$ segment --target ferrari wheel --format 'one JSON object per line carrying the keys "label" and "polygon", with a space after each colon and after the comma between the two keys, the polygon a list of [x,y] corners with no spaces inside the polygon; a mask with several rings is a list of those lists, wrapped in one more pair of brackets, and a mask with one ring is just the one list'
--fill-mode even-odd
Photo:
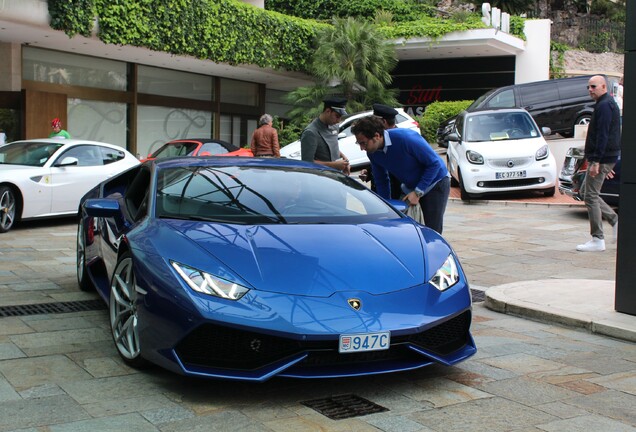
{"label": "ferrari wheel", "polygon": [[77,271],[76,269],[78,284],[82,291],[92,291],[94,288],[87,273],[85,249],[86,247],[86,241],[84,225],[81,218],[78,223],[77,240],[76,263]]}
{"label": "ferrari wheel", "polygon": [[124,253],[118,261],[111,283],[110,300],[110,318],[111,328],[115,344],[119,354],[128,365],[138,368],[147,365],[147,361],[141,357],[141,353],[138,329],[139,320],[137,310],[137,294],[133,267],[132,256],[128,253]]}
{"label": "ferrari wheel", "polygon": [[15,193],[9,186],[0,186],[0,233],[8,232],[13,226],[16,218],[16,200]]}

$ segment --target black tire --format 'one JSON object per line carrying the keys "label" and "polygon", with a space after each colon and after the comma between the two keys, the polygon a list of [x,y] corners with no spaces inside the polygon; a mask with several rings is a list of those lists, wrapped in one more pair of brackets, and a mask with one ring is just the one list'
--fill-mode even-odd
{"label": "black tire", "polygon": [[15,192],[11,187],[5,185],[0,187],[0,233],[4,233],[9,231],[13,227],[19,216],[18,210],[17,199]]}
{"label": "black tire", "polygon": [[552,187],[552,188],[544,190],[543,193],[545,197],[551,197],[555,195],[556,187]]}
{"label": "black tire", "polygon": [[447,160],[447,170],[449,171],[450,175],[450,183],[451,187],[456,187],[459,185],[458,181],[454,178],[451,171],[450,162],[450,161],[448,154],[446,158]]}
{"label": "black tire", "polygon": [[464,201],[468,201],[471,199],[471,195],[467,192],[464,186],[464,183],[461,174],[462,173],[458,171],[459,178],[460,196],[461,200]]}
{"label": "black tire", "polygon": [[86,265],[86,257],[85,253],[86,245],[86,240],[84,224],[82,219],[80,218],[78,222],[76,254],[76,271],[79,288],[83,291],[93,291],[95,288],[88,274],[88,269]]}
{"label": "black tire", "polygon": [[111,282],[109,305],[109,317],[114,343],[119,354],[126,364],[135,368],[146,368],[150,363],[141,356],[141,349],[138,331],[139,325],[139,317],[137,311],[137,292],[135,288],[135,279],[132,256],[129,252],[124,252],[118,261]]}

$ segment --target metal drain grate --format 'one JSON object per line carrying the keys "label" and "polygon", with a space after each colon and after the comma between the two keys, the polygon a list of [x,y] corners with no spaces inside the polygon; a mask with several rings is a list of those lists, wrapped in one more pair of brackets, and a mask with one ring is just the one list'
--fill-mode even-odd
{"label": "metal drain grate", "polygon": [[65,313],[85,311],[90,311],[106,309],[106,306],[104,302],[100,300],[86,300],[84,301],[58,302],[54,303],[45,303],[24,305],[0,306],[0,317],[7,317],[33,315],[57,313]]}
{"label": "metal drain grate", "polygon": [[361,416],[379,412],[388,411],[388,409],[356,395],[350,394],[345,394],[307,401],[301,402],[301,404],[313,409],[323,415],[333,420],[337,420]]}
{"label": "metal drain grate", "polygon": [[473,303],[481,302],[485,301],[485,291],[482,291],[474,289],[470,289],[472,299]]}

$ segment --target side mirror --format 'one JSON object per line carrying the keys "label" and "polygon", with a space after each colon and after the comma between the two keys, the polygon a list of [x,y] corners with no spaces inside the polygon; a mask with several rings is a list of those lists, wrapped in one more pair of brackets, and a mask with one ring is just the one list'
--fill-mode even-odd
{"label": "side mirror", "polygon": [[79,160],[78,159],[74,157],[69,156],[64,158],[61,162],[57,163],[56,166],[61,167],[78,165]]}
{"label": "side mirror", "polygon": [[542,127],[541,129],[543,136],[548,136],[552,134],[551,128],[547,127]]}
{"label": "side mirror", "polygon": [[390,199],[388,200],[387,200],[394,208],[403,213],[406,213],[408,206],[408,205],[405,201],[397,199]]}
{"label": "side mirror", "polygon": [[89,216],[94,217],[114,217],[121,214],[121,210],[120,205],[118,201],[113,199],[89,199],[84,202],[83,206]]}
{"label": "side mirror", "polygon": [[460,141],[458,136],[457,133],[454,132],[449,134],[443,139],[447,142],[451,141],[455,142],[459,142]]}

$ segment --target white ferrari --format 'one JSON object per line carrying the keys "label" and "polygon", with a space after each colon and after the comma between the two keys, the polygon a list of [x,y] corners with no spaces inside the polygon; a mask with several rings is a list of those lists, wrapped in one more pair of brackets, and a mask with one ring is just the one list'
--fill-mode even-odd
{"label": "white ferrari", "polygon": [[75,139],[35,139],[14,142],[0,146],[0,233],[8,232],[19,220],[76,215],[80,200],[85,193],[104,180],[140,163],[133,155],[120,146],[99,142]]}

